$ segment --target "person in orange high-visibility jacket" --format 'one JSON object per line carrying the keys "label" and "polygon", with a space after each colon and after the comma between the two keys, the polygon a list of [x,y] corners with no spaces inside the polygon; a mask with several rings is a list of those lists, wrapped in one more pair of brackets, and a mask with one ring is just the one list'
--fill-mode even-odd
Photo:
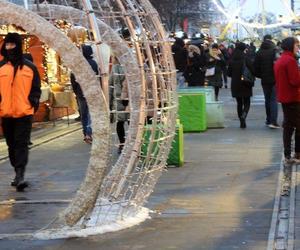
{"label": "person in orange high-visibility jacket", "polygon": [[15,186],[17,191],[22,191],[29,185],[24,179],[25,169],[28,162],[28,157],[29,151],[28,144],[30,140],[30,136],[32,125],[32,121],[33,115],[36,111],[38,109],[41,92],[40,87],[40,77],[36,67],[32,62],[24,58],[22,51],[22,37],[17,33],[8,33],[5,38],[1,51],[1,55],[5,58],[0,63],[0,116],[2,119],[2,124],[3,133],[7,143],[10,162],[15,170],[15,177],[10,185]]}

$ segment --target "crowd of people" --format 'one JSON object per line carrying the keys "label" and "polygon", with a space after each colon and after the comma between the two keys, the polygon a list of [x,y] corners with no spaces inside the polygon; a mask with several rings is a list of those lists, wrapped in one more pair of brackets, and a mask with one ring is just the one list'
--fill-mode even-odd
{"label": "crowd of people", "polygon": [[255,80],[255,77],[260,78],[265,98],[266,118],[266,125],[271,128],[275,129],[280,127],[277,122],[278,109],[277,104],[275,86],[275,79],[273,65],[280,53],[280,49],[272,40],[271,35],[266,35],[258,51],[252,42],[249,45],[238,41],[233,45],[227,47],[223,44],[211,43],[211,44],[203,42],[196,45],[187,43],[181,38],[176,38],[172,48],[175,63],[177,71],[178,88],[202,86],[207,85],[214,88],[216,102],[218,101],[220,88],[224,87],[227,88],[228,84],[227,76],[231,77],[231,88],[232,96],[237,100],[237,111],[241,128],[246,128],[246,118],[250,108],[250,99]]}
{"label": "crowd of people", "polygon": [[[237,107],[237,113],[240,123],[240,128],[244,129],[247,127],[246,120],[250,108],[252,92],[256,78],[260,78],[265,101],[265,107],[266,117],[265,124],[271,129],[276,129],[280,128],[278,121],[278,102],[282,104],[282,108],[284,117],[283,126],[283,143],[284,147],[285,163],[295,162],[300,163],[300,72],[298,63],[299,49],[299,41],[293,37],[289,37],[276,44],[273,41],[271,35],[265,35],[261,44],[258,50],[252,42],[249,45],[239,41],[227,48],[223,44],[211,43],[213,44],[201,43],[197,45],[186,43],[180,38],[176,38],[172,48],[175,64],[177,71],[177,83],[179,88],[201,86],[210,86],[214,87],[216,101],[218,101],[219,91],[223,84],[227,89],[227,76],[231,78],[231,95],[236,99]],[[294,155],[292,155],[291,142],[295,133],[295,144]]]}

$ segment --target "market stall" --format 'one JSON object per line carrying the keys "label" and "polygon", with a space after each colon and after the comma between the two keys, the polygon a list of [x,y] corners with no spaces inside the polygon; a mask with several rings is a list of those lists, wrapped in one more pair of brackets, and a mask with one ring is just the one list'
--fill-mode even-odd
{"label": "market stall", "polygon": [[[70,78],[70,70],[64,66],[60,56],[50,47],[39,40],[39,38],[26,32],[22,28],[15,25],[2,25],[0,28],[0,49],[6,34],[10,32],[16,32],[22,35],[23,41],[23,53],[32,55],[33,62],[36,66],[39,72],[41,79],[41,95],[39,109],[34,115],[34,122],[50,121],[75,113],[77,110],[77,105],[75,97],[71,87]],[[73,42],[77,44],[78,46],[83,43],[88,39],[88,35],[87,30],[82,27],[80,28],[75,28],[65,21],[61,20],[54,21],[54,23],[57,27],[67,34]],[[4,59],[0,55],[0,60]]]}

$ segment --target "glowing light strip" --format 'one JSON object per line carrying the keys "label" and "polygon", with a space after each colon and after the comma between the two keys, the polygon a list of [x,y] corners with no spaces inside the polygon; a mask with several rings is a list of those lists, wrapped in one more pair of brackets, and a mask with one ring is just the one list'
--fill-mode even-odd
{"label": "glowing light strip", "polygon": [[[293,17],[283,17],[283,19],[286,19],[283,22],[271,24],[265,25],[262,24],[257,22],[250,23],[243,20],[242,21],[242,17],[239,17],[239,19],[235,19],[234,22],[245,26],[248,27],[259,29],[267,29],[280,27],[288,24],[293,20],[294,20],[296,16],[294,13]],[[230,20],[231,19],[231,15],[230,15],[220,6],[216,0],[212,0],[212,1],[220,12],[226,16],[226,18]]]}

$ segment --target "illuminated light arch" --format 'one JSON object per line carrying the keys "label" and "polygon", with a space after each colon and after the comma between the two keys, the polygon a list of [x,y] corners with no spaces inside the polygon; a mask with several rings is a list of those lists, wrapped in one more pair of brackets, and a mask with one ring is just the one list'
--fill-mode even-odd
{"label": "illuminated light arch", "polygon": [[[83,67],[74,67],[83,63],[87,64],[76,47],[72,45],[59,31],[37,15],[22,8],[4,1],[0,1],[1,10],[0,19],[22,26],[27,31],[37,36],[61,55],[65,65],[71,69],[82,86],[90,107],[95,137],[92,147],[91,156],[86,178],[70,206],[63,214],[63,218],[69,226],[60,222],[57,228],[53,228],[33,235],[42,238],[61,238],[75,236],[83,236],[105,232],[113,224],[119,229],[124,228],[142,221],[147,217],[147,213],[142,207],[151,193],[165,165],[175,128],[177,105],[175,69],[168,39],[161,24],[157,13],[148,1],[144,0],[136,1],[132,0],[129,4],[125,5],[118,0],[113,3],[116,10],[98,11],[100,20],[101,14],[105,14],[104,20],[118,16],[128,29],[131,35],[133,48],[137,63],[132,67],[139,70],[139,82],[135,79],[137,87],[141,87],[140,97],[131,95],[130,102],[136,102],[137,107],[131,109],[131,115],[137,114],[136,123],[130,127],[134,128],[132,139],[127,141],[123,153],[116,164],[108,172],[109,142],[110,138],[109,119],[109,113],[97,81],[92,79],[93,73]],[[105,25],[100,25],[99,29],[103,28],[103,37],[112,38],[112,43],[120,41]],[[144,119],[146,112],[153,112],[152,126],[145,128]],[[128,69],[128,60],[130,53],[124,49],[118,56],[124,60],[123,66]],[[134,219],[134,223],[124,224],[124,218]],[[125,73],[127,80],[134,77],[129,70]],[[102,1],[104,7],[111,6],[110,1]],[[149,134],[148,140],[144,135],[148,130]],[[87,86],[86,82],[92,83],[92,88]],[[146,151],[142,152],[142,146],[146,145]],[[124,159],[123,165],[117,163]],[[111,19],[106,22],[111,24]],[[137,215],[143,215],[140,219]],[[149,103],[153,104],[150,109]],[[89,74],[88,78],[85,73]],[[55,42],[51,39],[55,38]],[[80,55],[80,59],[76,58]]]}

